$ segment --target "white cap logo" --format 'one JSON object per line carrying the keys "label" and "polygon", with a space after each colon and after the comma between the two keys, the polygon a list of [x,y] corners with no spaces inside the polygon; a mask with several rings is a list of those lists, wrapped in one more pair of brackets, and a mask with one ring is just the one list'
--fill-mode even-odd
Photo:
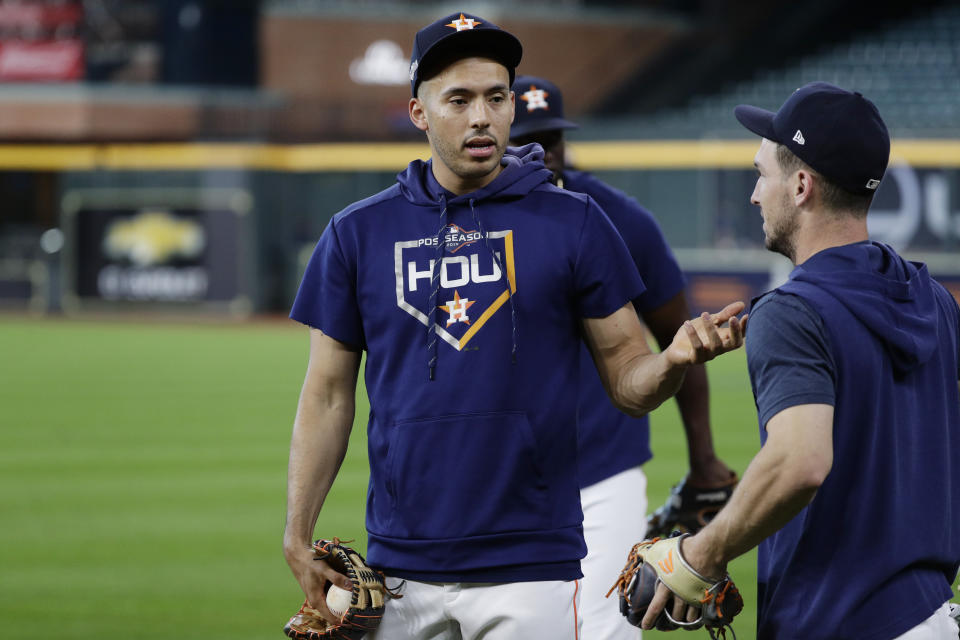
{"label": "white cap logo", "polygon": [[805,144],[805,140],[800,130],[798,129],[794,135],[792,139],[800,145],[804,145]]}
{"label": "white cap logo", "polygon": [[533,85],[531,85],[529,90],[525,92],[521,95],[521,100],[527,102],[527,111],[530,112],[540,109],[549,110],[549,105],[546,99],[549,95],[547,91],[537,88]]}
{"label": "white cap logo", "polygon": [[879,186],[880,182],[880,180],[876,179],[869,179],[866,184],[866,188],[873,190],[874,190]]}

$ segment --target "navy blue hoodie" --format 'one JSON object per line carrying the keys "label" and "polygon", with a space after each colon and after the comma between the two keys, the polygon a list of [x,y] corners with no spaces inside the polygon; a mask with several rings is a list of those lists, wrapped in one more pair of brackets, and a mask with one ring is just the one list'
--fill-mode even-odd
{"label": "navy blue hoodie", "polygon": [[[960,565],[960,465],[956,464],[960,443],[960,399],[957,386],[960,321],[956,302],[943,287],[931,279],[924,265],[904,260],[885,244],[866,242],[831,248],[816,254],[793,271],[787,283],[755,305],[752,321],[775,322],[775,315],[763,312],[763,305],[782,295],[799,297],[822,322],[825,358],[833,379],[833,405],[833,468],[811,503],[786,526],[761,544],[758,565],[758,638],[879,640],[896,637],[923,621],[952,595],[950,587]],[[787,406],[818,401],[801,388],[783,388],[774,396],[794,398],[775,407],[761,401],[761,438],[766,420]],[[750,367],[758,402],[770,394],[754,363]],[[765,349],[784,349],[773,337],[764,344],[748,344],[748,357]],[[794,319],[780,315],[781,329]]]}
{"label": "navy blue hoodie", "polygon": [[442,189],[433,176],[430,162],[414,161],[398,178],[398,184],[335,215],[320,240],[305,274],[290,316],[342,342],[367,350],[365,379],[370,402],[368,429],[370,476],[367,507],[368,560],[394,576],[423,580],[493,582],[579,578],[579,559],[585,555],[577,479],[576,410],[581,318],[609,316],[644,290],[624,244],[602,211],[588,197],[560,190],[549,183],[539,146],[531,145],[505,154],[504,169],[488,186],[460,197]]}

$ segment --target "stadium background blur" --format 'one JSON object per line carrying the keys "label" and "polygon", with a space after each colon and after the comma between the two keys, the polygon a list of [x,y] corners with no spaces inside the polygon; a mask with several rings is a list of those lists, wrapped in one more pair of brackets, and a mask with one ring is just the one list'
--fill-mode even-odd
{"label": "stadium background blur", "polygon": [[[280,555],[287,442],[307,351],[305,330],[284,319],[311,248],[334,212],[391,184],[410,158],[427,156],[427,146],[407,118],[407,69],[413,32],[438,16],[462,10],[476,13],[519,35],[526,50],[519,72],[550,77],[564,89],[569,117],[583,125],[569,135],[573,162],[633,195],[654,211],[688,276],[693,310],[760,293],[785,278],[790,263],[764,250],[758,210],[749,204],[756,139],[736,125],[731,108],[742,101],[774,109],[800,84],[821,79],[861,91],[876,102],[893,134],[892,162],[869,219],[872,235],[920,261],[960,296],[960,7],[954,2],[883,3],[773,0],[495,1],[463,3],[309,0],[0,0],[0,637],[120,638],[276,637],[301,596]],[[721,456],[741,470],[759,446],[742,353],[710,364],[715,436]],[[318,533],[364,540],[365,404],[361,389],[357,429]],[[654,459],[648,466],[651,505],[660,502],[686,468],[681,429],[672,403],[654,415]],[[732,568],[752,607],[755,560],[749,555]],[[740,637],[752,638],[753,608],[738,623]]]}

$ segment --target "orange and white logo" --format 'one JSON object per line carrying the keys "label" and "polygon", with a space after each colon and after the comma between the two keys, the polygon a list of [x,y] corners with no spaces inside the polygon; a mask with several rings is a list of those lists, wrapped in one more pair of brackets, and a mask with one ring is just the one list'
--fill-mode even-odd
{"label": "orange and white logo", "polygon": [[521,95],[521,99],[527,103],[527,111],[530,112],[539,109],[549,110],[549,105],[546,99],[549,94],[546,90],[536,88],[535,85],[531,85],[529,90],[525,92]]}
{"label": "orange and white logo", "polygon": [[[429,314],[438,309],[448,314],[446,321],[436,326],[437,336],[458,351],[463,350],[466,345],[509,300],[510,294],[516,294],[517,288],[512,230],[487,231],[485,243],[481,233],[450,224],[440,239],[444,246],[444,254],[437,266],[436,261],[438,237],[429,237],[394,243],[394,271],[398,307],[425,326],[430,326]],[[436,271],[438,291],[434,309],[430,309],[429,302],[433,289]]]}
{"label": "orange and white logo", "polygon": [[672,549],[668,551],[667,556],[659,561],[658,564],[662,571],[667,574],[671,574],[674,570],[674,566],[672,554]]}
{"label": "orange and white logo", "polygon": [[454,28],[458,31],[469,30],[482,23],[471,18],[466,18],[462,12],[459,19],[444,26]]}
{"label": "orange and white logo", "polygon": [[454,294],[454,300],[450,300],[444,305],[437,306],[440,310],[446,311],[449,315],[446,325],[448,327],[452,324],[459,322],[463,322],[469,325],[471,321],[466,311],[476,302],[459,296],[459,292],[455,289]]}

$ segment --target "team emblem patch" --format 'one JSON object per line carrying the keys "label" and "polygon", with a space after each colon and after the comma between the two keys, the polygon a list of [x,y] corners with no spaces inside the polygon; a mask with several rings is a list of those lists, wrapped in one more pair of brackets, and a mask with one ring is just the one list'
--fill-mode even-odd
{"label": "team emblem patch", "polygon": [[[429,313],[439,313],[436,331],[438,337],[458,351],[462,350],[484,326],[509,301],[509,296],[517,291],[512,230],[489,231],[485,243],[479,231],[465,229],[451,223],[447,228],[442,240],[445,244],[444,255],[438,268],[439,288],[436,305]],[[394,243],[396,295],[398,307],[427,327],[430,323],[428,313],[437,249],[437,239],[432,237]]]}
{"label": "team emblem patch", "polygon": [[473,244],[482,239],[481,234],[477,231],[468,231],[452,223],[447,225],[444,241],[446,246],[446,251],[450,253],[456,253],[465,247]]}
{"label": "team emblem patch", "polygon": [[444,26],[454,28],[458,31],[469,30],[482,23],[472,18],[466,18],[462,12],[459,17],[460,18]]}
{"label": "team emblem patch", "polygon": [[445,324],[448,328],[452,323],[463,322],[469,325],[470,321],[467,311],[476,302],[465,298],[461,298],[458,291],[454,290],[454,300],[448,301],[446,305],[440,305],[438,308],[448,313],[449,317]]}
{"label": "team emblem patch", "polygon": [[531,85],[529,90],[525,92],[521,95],[521,99],[526,103],[528,113],[538,109],[549,110],[549,105],[546,99],[550,94],[545,90],[536,88],[535,85]]}

